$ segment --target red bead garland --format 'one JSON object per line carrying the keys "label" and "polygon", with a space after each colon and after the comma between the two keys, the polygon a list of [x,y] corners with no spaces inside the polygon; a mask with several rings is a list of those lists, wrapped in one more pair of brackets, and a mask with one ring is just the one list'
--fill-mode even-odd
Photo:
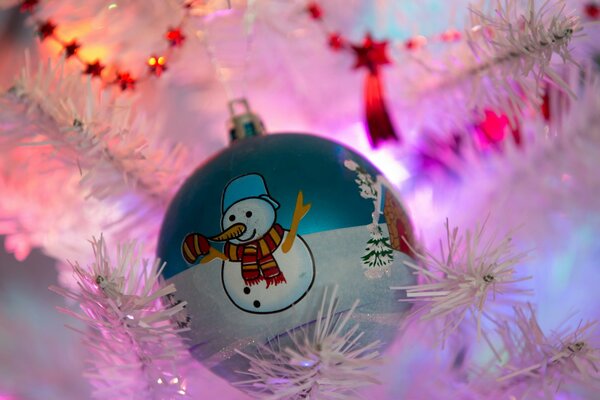
{"label": "red bead garland", "polygon": [[[318,2],[313,0],[306,3],[304,10],[311,19],[321,24],[323,30],[326,34],[328,46],[334,51],[351,51],[355,57],[354,69],[365,68],[368,72],[366,78],[364,96],[366,125],[371,145],[377,148],[383,141],[400,141],[399,136],[394,128],[386,106],[381,70],[382,66],[393,63],[388,54],[389,40],[375,41],[368,32],[362,42],[356,43],[350,42],[338,32],[329,29],[324,20],[325,14]],[[429,38],[419,35],[407,39],[402,46],[397,46],[398,51],[402,49],[410,52],[417,51],[427,46],[429,42],[434,41],[448,43],[456,42],[462,40],[462,34],[454,29],[449,29],[439,35]]]}
{"label": "red bead garland", "polygon": [[[37,33],[41,40],[52,40],[60,44],[63,49],[63,53],[67,59],[75,59],[81,63],[83,67],[82,73],[92,77],[102,79],[107,86],[112,85],[118,86],[123,91],[130,90],[134,90],[137,83],[144,79],[135,78],[130,72],[120,68],[108,68],[99,59],[92,62],[83,59],[78,54],[83,45],[77,38],[73,38],[66,40],[56,35],[57,25],[52,19],[48,19],[37,23]],[[148,68],[148,76],[153,76],[160,77],[167,69],[167,58],[171,53],[171,49],[180,47],[184,44],[186,37],[183,33],[183,25],[191,14],[192,3],[185,1],[182,5],[184,12],[182,19],[176,27],[169,27],[164,35],[165,41],[168,46],[164,51],[158,52],[159,56],[151,55],[146,61]],[[20,4],[19,8],[22,13],[33,13],[39,5],[39,0],[23,0]],[[115,71],[113,74],[109,73],[104,74],[105,69]]]}
{"label": "red bead garland", "polygon": [[[377,147],[381,142],[388,140],[399,140],[393,127],[385,105],[382,80],[380,73],[381,67],[392,62],[388,55],[389,40],[375,41],[368,32],[361,43],[351,43],[339,33],[334,31],[330,31],[324,20],[324,13],[317,1],[309,1],[305,7],[305,11],[312,20],[319,22],[327,36],[327,42],[330,48],[335,51],[351,51],[355,57],[354,69],[365,68],[368,72],[365,87],[365,103],[367,127],[370,142],[373,147]],[[418,35],[411,37],[404,41],[403,45],[394,48],[411,52],[419,51],[432,42],[453,43],[463,41],[463,34],[458,30],[450,28],[440,34],[429,37]],[[499,116],[486,109],[484,120],[479,124],[478,129],[487,142],[494,143],[500,141],[504,138],[504,130],[507,123],[507,117],[503,115]],[[600,15],[600,10],[596,2],[585,5],[584,10],[589,19],[597,19]],[[510,130],[515,142],[518,146],[521,141],[519,127]],[[548,111],[544,109],[544,116]]]}
{"label": "red bead garland", "polygon": [[[400,141],[399,136],[393,125],[386,105],[381,67],[391,63],[388,53],[388,40],[377,41],[373,39],[370,33],[366,34],[362,42],[354,43],[347,40],[338,32],[327,33],[329,47],[335,51],[345,51],[352,52],[355,57],[354,69],[367,69],[365,80],[363,97],[365,112],[365,123],[369,141],[372,147],[376,148],[386,141]],[[315,1],[307,3],[305,10],[313,20],[323,23],[324,14],[322,9]],[[324,31],[328,32],[326,26]]]}

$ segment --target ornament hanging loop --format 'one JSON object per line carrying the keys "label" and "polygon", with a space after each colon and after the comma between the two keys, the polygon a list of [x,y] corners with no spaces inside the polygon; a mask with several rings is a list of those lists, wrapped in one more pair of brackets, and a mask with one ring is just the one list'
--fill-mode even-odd
{"label": "ornament hanging loop", "polygon": [[246,98],[239,98],[228,101],[228,107],[230,114],[229,127],[230,139],[232,143],[240,139],[250,137],[265,135],[265,128],[261,119],[257,114],[253,113]]}

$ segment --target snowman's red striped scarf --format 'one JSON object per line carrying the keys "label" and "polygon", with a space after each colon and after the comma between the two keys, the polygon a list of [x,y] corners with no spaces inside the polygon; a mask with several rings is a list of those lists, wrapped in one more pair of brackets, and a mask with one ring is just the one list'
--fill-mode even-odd
{"label": "snowman's red striped scarf", "polygon": [[233,244],[229,242],[225,243],[224,252],[230,261],[241,261],[241,273],[246,285],[250,286],[255,285],[265,280],[267,284],[267,288],[271,285],[276,285],[287,282],[285,278],[272,254],[278,247],[282,241],[284,233],[283,228],[278,224],[274,224],[274,226],[261,238],[252,242],[240,245]]}

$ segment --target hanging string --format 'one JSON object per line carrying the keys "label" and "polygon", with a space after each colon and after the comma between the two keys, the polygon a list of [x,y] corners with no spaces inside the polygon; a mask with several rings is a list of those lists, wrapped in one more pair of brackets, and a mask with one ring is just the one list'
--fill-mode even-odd
{"label": "hanging string", "polygon": [[[236,10],[231,7],[232,3],[228,2],[228,8],[213,13],[202,20],[203,27],[199,33],[204,40],[209,60],[229,101],[246,97],[247,92],[248,72],[250,64],[251,50],[254,37],[254,22],[256,17],[255,0],[248,0],[241,25],[237,15]],[[243,48],[239,48],[240,38],[243,38]]]}
{"label": "hanging string", "polygon": [[[241,22],[233,9],[229,8],[213,14],[203,21],[204,41],[206,45],[209,60],[212,65],[228,99],[228,106],[230,115],[229,126],[229,134],[231,142],[248,137],[259,136],[265,134],[265,128],[259,116],[253,112],[246,98],[247,92],[248,74],[252,44],[254,36],[254,22],[256,17],[255,6],[255,0],[249,0]],[[213,35],[219,40],[211,40],[208,35]],[[240,49],[239,42],[244,43]]]}

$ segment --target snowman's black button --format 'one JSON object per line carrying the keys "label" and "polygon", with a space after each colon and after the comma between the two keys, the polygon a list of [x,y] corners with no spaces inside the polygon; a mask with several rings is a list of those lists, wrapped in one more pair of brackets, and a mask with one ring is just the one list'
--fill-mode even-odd
{"label": "snowman's black button", "polygon": [[243,291],[246,295],[250,294],[251,291],[249,287],[244,287]]}
{"label": "snowman's black button", "polygon": [[259,301],[257,300],[256,299],[253,303],[254,307],[256,308],[260,308],[260,304],[261,305]]}

